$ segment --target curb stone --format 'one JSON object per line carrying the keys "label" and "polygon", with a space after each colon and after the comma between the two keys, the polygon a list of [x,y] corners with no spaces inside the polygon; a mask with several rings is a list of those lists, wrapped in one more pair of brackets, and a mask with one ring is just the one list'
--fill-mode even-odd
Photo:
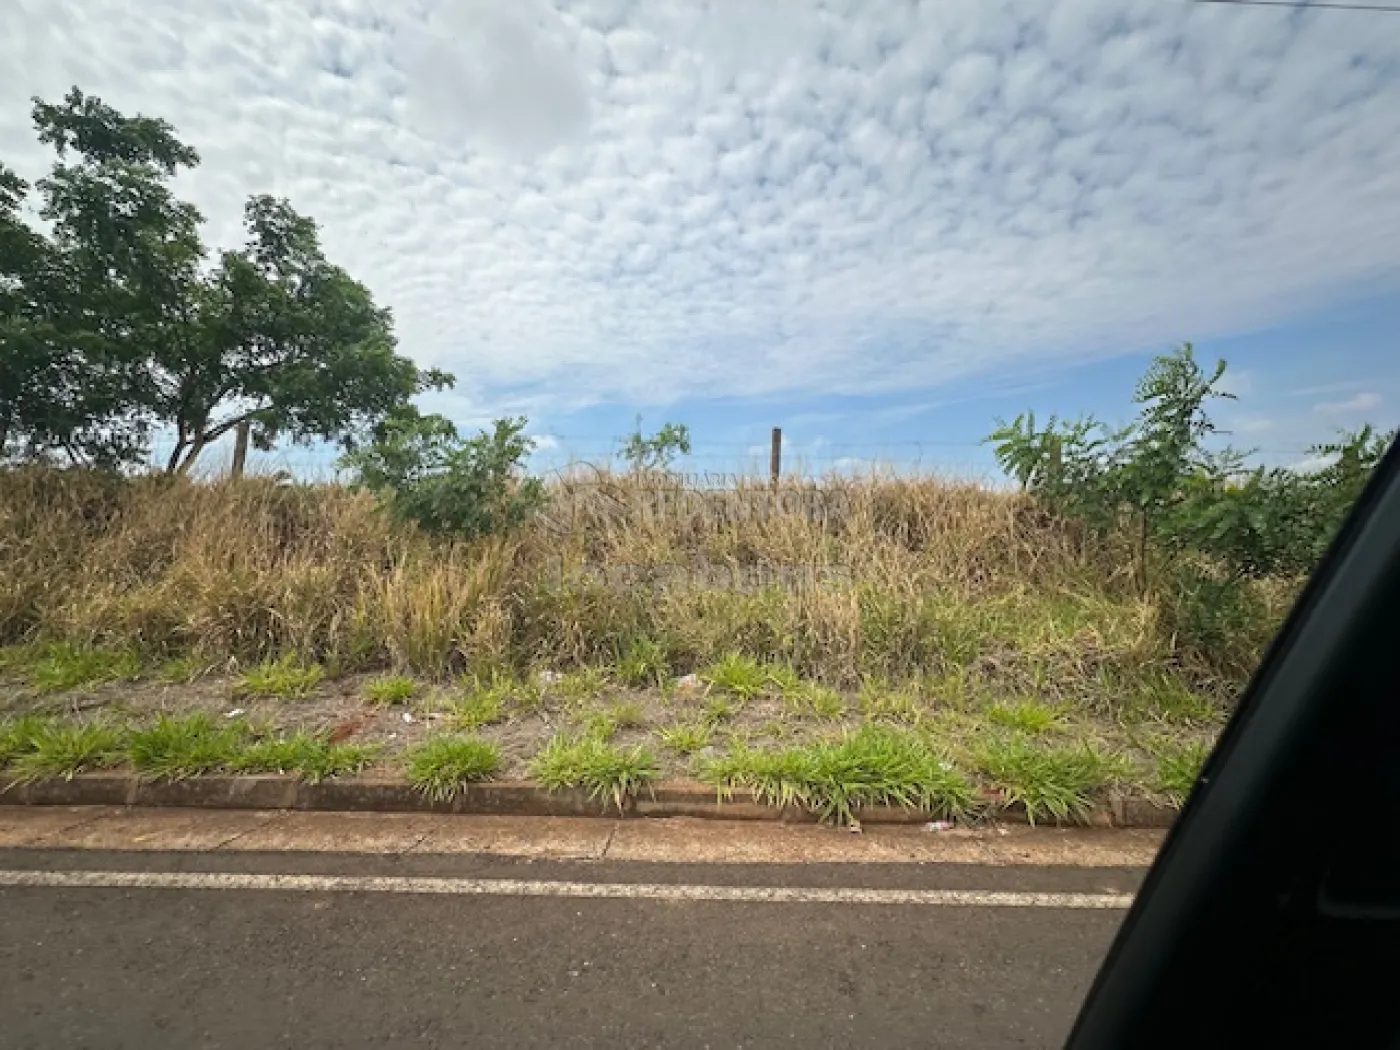
{"label": "curb stone", "polygon": [[[0,805],[122,806],[315,811],[443,813],[514,816],[622,816],[642,818],[687,817],[722,820],[749,820],[815,823],[815,815],[796,807],[778,807],[760,803],[751,791],[736,788],[722,801],[714,788],[696,781],[678,780],[659,782],[639,796],[624,800],[621,811],[608,799],[590,797],[582,788],[551,791],[529,781],[494,781],[470,783],[449,800],[429,800],[401,779],[366,777],[333,778],[314,783],[283,775],[205,775],[176,780],[153,780],[131,772],[108,771],[30,780],[0,774]],[[1081,822],[1095,828],[1166,828],[1175,821],[1177,810],[1151,800],[1114,795]],[[857,809],[856,819],[867,824],[923,824],[929,815],[893,805]],[[1013,805],[996,812],[997,823],[1027,824],[1024,809]]]}

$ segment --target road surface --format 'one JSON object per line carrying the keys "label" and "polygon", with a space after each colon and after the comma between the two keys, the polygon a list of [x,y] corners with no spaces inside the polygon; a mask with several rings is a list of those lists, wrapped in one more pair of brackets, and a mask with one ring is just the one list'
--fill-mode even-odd
{"label": "road surface", "polygon": [[[377,853],[68,849],[62,846],[0,849],[0,1040],[7,1048],[388,1047],[1048,1047],[1060,1044],[1142,874],[1140,867],[1009,866],[960,863],[706,863],[557,859],[476,854]],[[774,886],[788,896],[765,899]]]}

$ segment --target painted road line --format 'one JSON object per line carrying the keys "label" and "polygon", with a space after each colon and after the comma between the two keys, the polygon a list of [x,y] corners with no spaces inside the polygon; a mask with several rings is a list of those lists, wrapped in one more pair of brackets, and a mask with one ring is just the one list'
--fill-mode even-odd
{"label": "painted road line", "polygon": [[0,887],[72,889],[138,889],[377,893],[439,895],[544,897],[743,903],[855,904],[993,908],[1042,908],[1088,910],[1124,910],[1132,904],[1132,894],[954,890],[925,890],[622,883],[500,879],[470,879],[406,876],[385,877],[287,874],[161,872],[0,870]]}

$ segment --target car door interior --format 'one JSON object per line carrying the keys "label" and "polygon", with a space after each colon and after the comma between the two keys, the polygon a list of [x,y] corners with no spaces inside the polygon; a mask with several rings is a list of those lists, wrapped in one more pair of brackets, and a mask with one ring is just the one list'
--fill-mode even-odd
{"label": "car door interior", "polygon": [[1392,1045],[1400,1025],[1400,452],[1398,443],[1387,454],[1248,687],[1131,909],[1088,995],[1068,1044],[1074,1050],[1126,1047],[1264,1046],[1363,1047]]}

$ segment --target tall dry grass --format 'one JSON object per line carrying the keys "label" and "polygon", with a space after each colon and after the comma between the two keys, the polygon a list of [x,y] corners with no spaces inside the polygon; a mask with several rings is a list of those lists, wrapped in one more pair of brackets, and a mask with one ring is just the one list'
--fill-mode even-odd
{"label": "tall dry grass", "polygon": [[[802,673],[845,684],[864,674],[995,675],[1028,688],[1072,691],[1080,682],[1125,680],[1182,664],[1179,642],[1163,623],[1160,601],[1136,597],[1116,575],[1113,551],[1091,547],[1017,495],[931,479],[792,480],[777,494],[743,484],[721,493],[692,493],[674,480],[592,473],[555,482],[550,509],[517,535],[469,544],[434,539],[392,522],[368,496],[333,485],[296,485],[255,478],[204,483],[165,477],[122,479],[82,472],[25,469],[0,473],[0,643],[44,638],[134,647],[154,656],[187,651],[243,662],[291,651],[347,669],[391,664],[439,675],[486,664],[563,665],[611,660],[640,638],[661,643],[677,671],[690,670],[733,650],[790,663]],[[698,565],[706,568],[699,583],[678,580]]]}

